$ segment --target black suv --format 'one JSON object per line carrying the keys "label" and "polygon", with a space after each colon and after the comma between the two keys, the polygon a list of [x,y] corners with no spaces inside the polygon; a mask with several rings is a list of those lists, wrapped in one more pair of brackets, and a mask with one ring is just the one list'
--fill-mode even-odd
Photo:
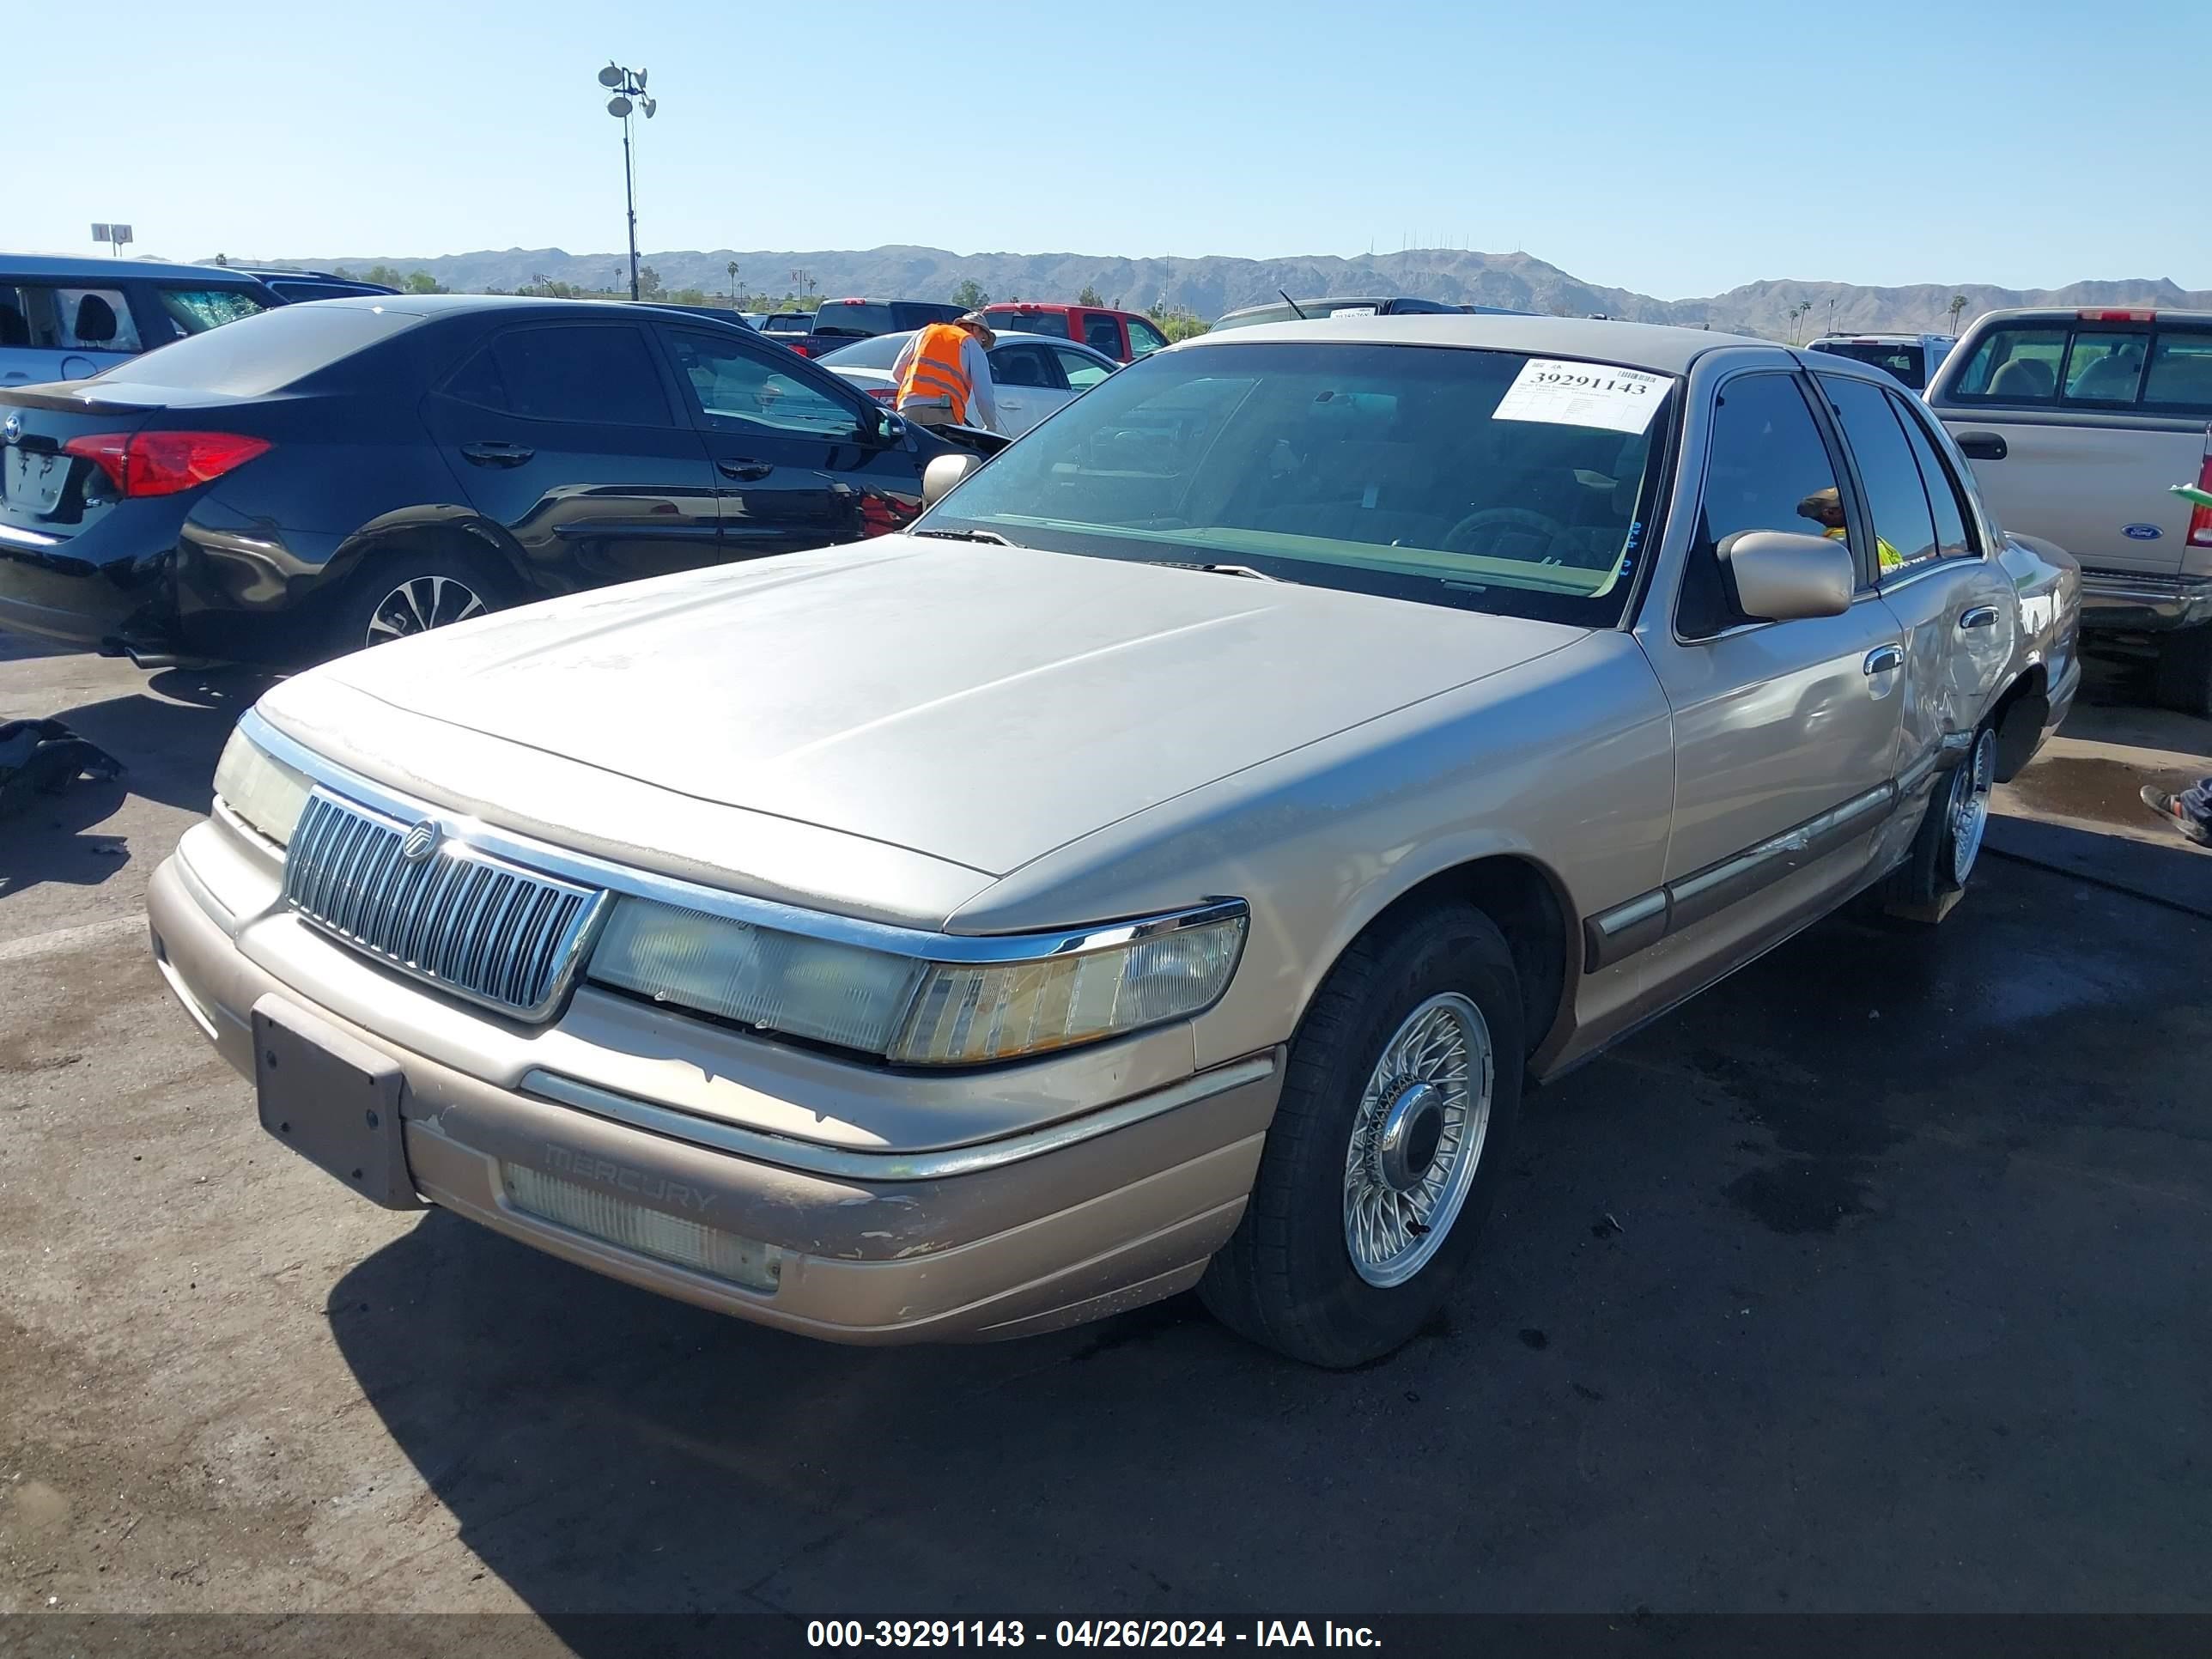
{"label": "black suv", "polygon": [[[826,545],[896,529],[920,510],[922,469],[954,443],[898,420],[852,386],[742,327],[635,306],[499,297],[412,295],[283,306],[80,381],[0,391],[0,626],[159,661],[186,656],[285,663],[308,661],[532,599],[723,561]],[[976,434],[972,447],[988,452],[1003,441]]]}

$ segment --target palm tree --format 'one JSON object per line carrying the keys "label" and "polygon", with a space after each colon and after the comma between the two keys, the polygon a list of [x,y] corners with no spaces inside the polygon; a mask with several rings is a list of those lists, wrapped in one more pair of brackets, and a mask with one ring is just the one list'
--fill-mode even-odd
{"label": "palm tree", "polygon": [[730,283],[730,296],[734,308],[737,297],[737,283],[740,268],[738,261],[732,260],[726,265]]}
{"label": "palm tree", "polygon": [[1789,310],[1788,314],[1791,320],[1790,342],[1793,345],[1798,343],[1802,318],[1810,312],[1812,303],[1810,299],[1802,300]]}
{"label": "palm tree", "polygon": [[1948,307],[1950,319],[1952,336],[1955,337],[1958,331],[1957,326],[1958,319],[1968,302],[1966,296],[1960,294],[1954,294]]}

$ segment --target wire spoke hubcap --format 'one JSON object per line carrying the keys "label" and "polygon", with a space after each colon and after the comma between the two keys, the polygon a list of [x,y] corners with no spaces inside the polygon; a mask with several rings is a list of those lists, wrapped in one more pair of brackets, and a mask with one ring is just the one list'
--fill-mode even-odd
{"label": "wire spoke hubcap", "polygon": [[445,576],[418,576],[393,587],[375,607],[367,628],[365,643],[370,645],[450,624],[484,612],[486,608],[481,598],[462,580]]}
{"label": "wire spoke hubcap", "polygon": [[1955,884],[1963,886],[1975,865],[1985,832],[1994,780],[1995,733],[1985,730],[1978,735],[1970,757],[1954,776],[1949,805],[1952,836],[1952,875]]}
{"label": "wire spoke hubcap", "polygon": [[1344,1236],[1351,1261],[1363,1280],[1379,1288],[1402,1284],[1417,1274],[1438,1251],[1464,1205],[1481,1157],[1491,1109],[1495,1064],[1486,1024],[1474,1002],[1459,994],[1442,994],[1425,1000],[1407,1016],[1385,1046],[1365,1085],[1347,1146],[1343,1196]]}

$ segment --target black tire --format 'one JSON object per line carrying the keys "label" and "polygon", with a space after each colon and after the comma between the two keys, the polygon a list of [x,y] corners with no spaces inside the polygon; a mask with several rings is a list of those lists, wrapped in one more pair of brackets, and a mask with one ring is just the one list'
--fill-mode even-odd
{"label": "black tire", "polygon": [[325,655],[343,655],[390,637],[399,637],[516,604],[522,596],[515,579],[489,555],[459,549],[400,544],[370,554],[346,580],[331,610],[325,641]]}
{"label": "black tire", "polygon": [[2160,641],[2155,668],[2154,690],[2156,702],[2161,706],[2199,717],[2212,717],[2212,626],[2203,626],[2172,635]]}
{"label": "black tire", "polygon": [[[1346,1369],[1389,1354],[1413,1336],[1437,1309],[1474,1247],[1510,1154],[1522,1092],[1525,1051],[1522,993],[1509,945],[1492,919],[1474,907],[1454,906],[1371,931],[1350,946],[1315,995],[1290,1046],[1285,1088],[1265,1145],[1251,1197],[1236,1233],[1210,1264],[1200,1290],[1206,1307],[1230,1328],[1284,1355],[1328,1369]],[[1465,997],[1479,1012],[1489,1037],[1492,1066],[1490,1110],[1465,1196],[1425,1264],[1403,1282],[1385,1287],[1369,1282],[1354,1265],[1346,1234],[1347,1158],[1364,1091],[1387,1046],[1410,1016],[1431,999],[1449,993]]]}
{"label": "black tire", "polygon": [[1918,920],[1938,920],[1954,896],[1964,890],[1979,859],[1979,834],[1962,849],[1960,807],[1964,797],[1993,782],[1996,766],[1996,738],[1994,727],[1985,725],[1978,730],[1966,757],[1954,768],[1937,778],[1926,811],[1905,860],[1891,878],[1887,896],[1892,913]]}

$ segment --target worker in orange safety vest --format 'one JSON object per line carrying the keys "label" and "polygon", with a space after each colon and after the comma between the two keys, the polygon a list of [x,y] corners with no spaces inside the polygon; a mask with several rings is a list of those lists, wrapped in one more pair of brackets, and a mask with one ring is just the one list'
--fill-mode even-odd
{"label": "worker in orange safety vest", "polygon": [[895,406],[901,416],[922,426],[959,425],[1002,432],[994,401],[988,353],[996,337],[981,313],[970,312],[951,323],[933,323],[916,331],[894,362],[892,374],[896,386]]}

